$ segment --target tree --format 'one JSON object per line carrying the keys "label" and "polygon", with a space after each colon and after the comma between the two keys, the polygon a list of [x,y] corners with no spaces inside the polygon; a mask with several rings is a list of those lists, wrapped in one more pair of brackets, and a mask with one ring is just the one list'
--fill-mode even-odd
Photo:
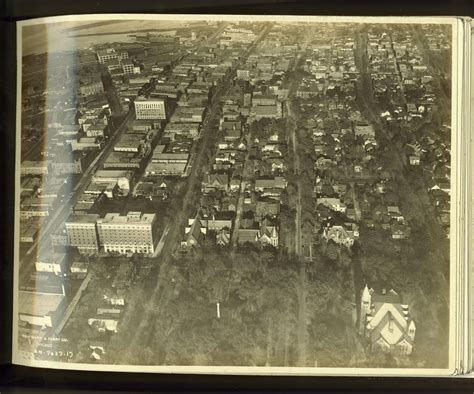
{"label": "tree", "polygon": [[335,262],[338,260],[339,256],[339,248],[334,242],[330,241],[328,241],[324,250],[324,254],[330,261]]}

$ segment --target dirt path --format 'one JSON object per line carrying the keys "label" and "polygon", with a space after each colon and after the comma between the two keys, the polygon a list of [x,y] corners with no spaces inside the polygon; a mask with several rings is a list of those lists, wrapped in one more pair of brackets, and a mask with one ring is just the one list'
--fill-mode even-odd
{"label": "dirt path", "polygon": [[307,308],[306,299],[307,286],[306,263],[300,262],[299,276],[298,297],[298,327],[297,331],[298,345],[298,366],[306,366],[307,360],[307,347],[308,335],[306,323],[306,312]]}

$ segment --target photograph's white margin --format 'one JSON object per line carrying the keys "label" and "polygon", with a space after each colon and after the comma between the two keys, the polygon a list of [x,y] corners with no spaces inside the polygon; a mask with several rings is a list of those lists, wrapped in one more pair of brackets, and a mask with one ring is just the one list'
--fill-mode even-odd
{"label": "photograph's white margin", "polygon": [[462,196],[460,189],[462,186],[461,177],[463,172],[461,167],[462,161],[463,139],[458,135],[461,131],[461,111],[458,103],[463,101],[459,100],[460,80],[462,78],[463,60],[458,58],[458,54],[463,54],[463,25],[461,21],[457,20],[453,27],[452,48],[453,48],[452,61],[451,117],[451,178],[450,215],[450,301],[449,342],[449,365],[452,370],[452,374],[459,374],[461,371],[460,365],[462,361],[460,354],[462,351],[461,344],[463,339],[459,337],[462,335],[464,322],[462,312],[462,299],[459,294],[458,289],[463,287],[461,281],[461,287],[459,280],[463,277],[462,269],[463,265],[460,260],[460,255],[462,240],[460,217],[462,213],[462,203],[457,195]]}
{"label": "photograph's white margin", "polygon": [[[454,17],[374,17],[259,15],[208,15],[174,14],[85,14],[31,19],[17,22],[17,81],[16,148],[15,194],[14,263],[14,289],[12,363],[32,367],[72,370],[190,374],[247,375],[353,376],[449,376],[455,374],[459,367],[459,340],[456,336],[456,322],[459,318],[456,279],[459,271],[458,251],[459,227],[458,214],[459,210],[457,197],[459,188],[457,177],[460,166],[459,160],[457,131],[458,119],[461,113],[457,98],[458,87],[462,81],[462,61],[458,61],[458,53],[463,53],[458,33],[462,32],[462,22]],[[234,21],[241,20],[291,22],[380,24],[385,23],[410,24],[444,24],[452,26],[452,47],[451,134],[452,149],[451,162],[457,164],[451,167],[451,231],[450,248],[449,367],[444,369],[410,368],[327,368],[281,367],[231,367],[209,366],[148,366],[71,363],[43,361],[22,358],[18,351],[18,311],[19,241],[19,207],[21,148],[21,99],[22,73],[22,28],[27,26],[65,22],[93,21],[124,20]]]}

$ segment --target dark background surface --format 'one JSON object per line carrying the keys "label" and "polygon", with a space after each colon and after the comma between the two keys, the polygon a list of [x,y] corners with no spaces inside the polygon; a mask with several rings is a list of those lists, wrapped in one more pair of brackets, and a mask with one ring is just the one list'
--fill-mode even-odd
{"label": "dark background surface", "polygon": [[440,15],[474,16],[474,0],[462,0],[419,2],[403,0],[386,2],[380,1],[344,1],[338,0],[316,1],[242,0],[203,0],[199,1],[157,0],[0,0],[0,183],[0,335],[0,392],[94,392],[110,390],[125,392],[157,391],[250,392],[274,391],[287,392],[381,392],[474,392],[474,380],[463,378],[395,378],[289,377],[230,377],[226,376],[129,374],[51,370],[14,366],[10,363],[11,355],[12,297],[13,281],[13,232],[16,85],[15,21],[38,17],[72,14],[103,13],[190,13],[210,14],[341,15],[365,16],[374,15],[417,15],[421,16]]}
{"label": "dark background surface", "polygon": [[400,0],[396,1],[332,0],[321,1],[281,0],[162,0],[85,0],[75,1],[53,0],[4,0],[5,14],[14,19],[23,19],[46,16],[70,14],[105,13],[159,13],[244,14],[284,14],[333,15],[353,15],[357,16],[378,15],[418,15],[422,16],[435,15],[447,15],[470,16],[473,12],[473,5],[471,0],[426,1]]}

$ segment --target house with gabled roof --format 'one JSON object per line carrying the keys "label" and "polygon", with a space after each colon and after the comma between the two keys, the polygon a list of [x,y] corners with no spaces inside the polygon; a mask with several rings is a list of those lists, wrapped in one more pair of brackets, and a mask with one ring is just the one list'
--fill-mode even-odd
{"label": "house with gabled roof", "polygon": [[278,215],[280,211],[280,202],[277,201],[271,198],[267,197],[268,198],[259,198],[256,203],[256,216],[262,218],[266,216],[273,217],[279,216]]}
{"label": "house with gabled roof", "polygon": [[320,197],[316,199],[316,204],[317,206],[321,204],[329,208],[334,211],[338,212],[345,213],[347,208],[346,204],[339,198],[327,197]]}
{"label": "house with gabled roof", "polygon": [[188,226],[185,227],[185,234],[184,238],[181,243],[181,246],[185,247],[198,246],[201,242],[204,236],[207,232],[207,227],[203,223],[201,214],[199,209],[194,218],[188,219]]}
{"label": "house with gabled roof", "polygon": [[259,229],[252,226],[253,227],[245,228],[239,228],[238,231],[238,242],[239,244],[252,243],[256,243],[259,232]]}
{"label": "house with gabled roof", "polygon": [[230,230],[227,228],[223,228],[217,232],[216,237],[216,244],[222,247],[227,246],[230,242],[231,235],[230,234]]}
{"label": "house with gabled roof", "polygon": [[234,177],[230,180],[230,190],[233,191],[240,191],[241,179]]}
{"label": "house with gabled roof", "polygon": [[287,185],[287,183],[284,177],[277,176],[273,178],[263,178],[255,180],[255,191],[259,192],[263,192],[266,189],[285,189]]}
{"label": "house with gabled roof", "polygon": [[220,129],[223,130],[224,134],[224,140],[227,141],[232,141],[240,139],[242,131],[242,126],[240,121],[223,121],[220,125]]}
{"label": "house with gabled roof", "polygon": [[262,246],[266,245],[270,245],[276,248],[278,247],[279,241],[278,229],[277,225],[270,220],[266,218],[260,222],[260,228],[256,239]]}
{"label": "house with gabled roof", "polygon": [[327,226],[323,229],[322,238],[327,241],[331,240],[337,244],[345,246],[349,249],[359,237],[359,233],[357,225],[353,223],[347,223],[343,225],[339,225]]}
{"label": "house with gabled roof", "polygon": [[403,302],[402,297],[393,289],[387,292],[384,288],[381,293],[377,293],[366,285],[362,292],[359,325],[359,331],[367,340],[372,350],[379,349],[385,352],[392,352],[401,355],[411,355],[414,345],[416,329],[416,325],[409,312],[409,306]]}
{"label": "house with gabled roof", "polygon": [[229,178],[227,174],[217,174],[205,173],[202,183],[202,188],[203,192],[207,193],[213,190],[220,190],[227,191],[229,187]]}

